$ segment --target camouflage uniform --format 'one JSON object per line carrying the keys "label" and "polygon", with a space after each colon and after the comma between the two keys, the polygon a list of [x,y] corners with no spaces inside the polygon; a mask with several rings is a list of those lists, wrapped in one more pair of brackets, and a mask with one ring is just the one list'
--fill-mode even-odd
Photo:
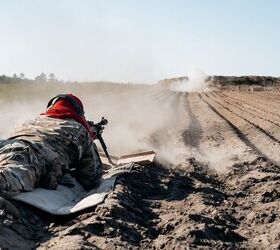
{"label": "camouflage uniform", "polygon": [[79,123],[71,119],[60,119],[44,116],[40,116],[35,119],[27,122],[17,127],[9,139],[0,141],[0,193],[4,194],[9,192],[28,191],[32,190],[37,186],[53,189],[57,187],[58,182],[63,175],[71,171],[77,180],[86,188],[91,188],[99,182],[102,174],[102,167],[96,146],[85,128]]}

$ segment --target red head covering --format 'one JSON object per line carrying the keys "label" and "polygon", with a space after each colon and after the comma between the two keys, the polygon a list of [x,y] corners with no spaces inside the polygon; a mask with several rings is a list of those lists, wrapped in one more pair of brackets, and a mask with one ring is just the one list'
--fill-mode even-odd
{"label": "red head covering", "polygon": [[[49,117],[57,118],[62,119],[68,118],[73,119],[83,125],[93,139],[93,140],[96,139],[96,135],[93,133],[88,124],[83,114],[78,113],[76,109],[71,102],[65,98],[61,97],[57,96],[59,97],[53,99],[54,103],[49,106],[46,112],[42,113],[41,114],[41,115],[45,115]],[[77,97],[71,94],[67,94],[66,96],[70,98],[75,100],[82,112],[83,113],[84,109],[81,100]]]}

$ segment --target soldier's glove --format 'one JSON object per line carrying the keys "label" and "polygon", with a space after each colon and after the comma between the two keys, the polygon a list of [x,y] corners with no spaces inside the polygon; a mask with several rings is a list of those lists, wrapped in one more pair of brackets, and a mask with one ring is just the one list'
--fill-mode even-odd
{"label": "soldier's glove", "polygon": [[0,197],[0,210],[2,210],[7,214],[13,215],[15,217],[19,217],[20,214],[17,208],[13,205],[12,204],[12,203],[2,197]]}

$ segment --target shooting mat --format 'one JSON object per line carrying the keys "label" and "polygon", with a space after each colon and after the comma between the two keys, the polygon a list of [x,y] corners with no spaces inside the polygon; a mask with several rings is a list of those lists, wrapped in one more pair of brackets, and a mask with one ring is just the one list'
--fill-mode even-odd
{"label": "shooting mat", "polygon": [[60,184],[56,190],[50,190],[41,188],[37,188],[30,192],[21,193],[13,197],[12,199],[26,203],[42,210],[51,214],[56,215],[66,215],[74,213],[90,207],[92,207],[102,203],[108,194],[114,187],[115,181],[118,175],[129,172],[132,168],[134,164],[132,163],[119,167],[115,168],[108,172],[108,174],[104,175],[102,180],[100,184],[97,188],[93,189],[88,192],[73,178],[75,185],[74,187],[69,187],[61,185]]}

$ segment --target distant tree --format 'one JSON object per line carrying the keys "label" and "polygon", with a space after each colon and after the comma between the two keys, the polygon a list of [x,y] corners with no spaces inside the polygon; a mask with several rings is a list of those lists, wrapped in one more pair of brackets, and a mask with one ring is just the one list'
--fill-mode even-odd
{"label": "distant tree", "polygon": [[49,76],[49,80],[47,81],[52,82],[57,82],[58,81],[54,73],[50,73]]}
{"label": "distant tree", "polygon": [[23,80],[25,79],[25,75],[22,73],[20,73],[20,79]]}
{"label": "distant tree", "polygon": [[47,77],[45,73],[41,73],[40,75],[35,77],[35,81],[38,82],[46,82],[47,81]]}
{"label": "distant tree", "polygon": [[12,83],[19,82],[19,80],[20,80],[16,74],[15,73],[12,77],[4,75],[0,76],[0,82],[3,83]]}
{"label": "distant tree", "polygon": [[7,83],[12,82],[12,78],[8,76],[4,75],[1,75],[0,78],[0,82],[3,83]]}

